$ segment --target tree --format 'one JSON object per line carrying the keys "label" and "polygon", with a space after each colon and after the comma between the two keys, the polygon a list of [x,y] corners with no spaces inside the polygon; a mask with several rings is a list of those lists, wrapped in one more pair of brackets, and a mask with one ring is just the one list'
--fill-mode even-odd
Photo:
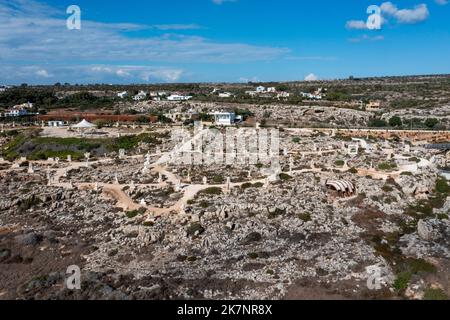
{"label": "tree", "polygon": [[427,120],[426,118],[425,124],[428,128],[433,129],[438,123],[439,125],[439,123],[438,119],[434,118],[428,118]]}
{"label": "tree", "polygon": [[402,122],[401,118],[397,116],[393,116],[389,121],[389,125],[393,127],[398,127],[402,126],[403,123]]}
{"label": "tree", "polygon": [[381,119],[379,119],[375,118],[370,120],[368,125],[370,126],[368,127],[385,127],[387,126],[387,122]]}

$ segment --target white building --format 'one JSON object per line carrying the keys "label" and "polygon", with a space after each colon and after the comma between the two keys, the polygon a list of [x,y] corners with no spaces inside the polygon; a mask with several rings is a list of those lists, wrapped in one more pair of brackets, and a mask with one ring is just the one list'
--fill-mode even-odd
{"label": "white building", "polygon": [[167,97],[167,100],[172,101],[186,101],[192,99],[192,96],[175,95],[169,95],[171,96]]}
{"label": "white building", "polygon": [[28,109],[32,109],[34,105],[32,105],[34,104],[29,102],[19,105],[17,105],[8,110],[4,115],[6,117],[17,117],[31,115],[31,114]]}
{"label": "white building", "polygon": [[222,92],[224,93],[219,93],[219,97],[222,98],[229,98],[233,97],[233,94],[229,92]]}
{"label": "white building", "polygon": [[62,127],[66,124],[65,123],[64,121],[48,121],[48,127]]}
{"label": "white building", "polygon": [[263,86],[259,86],[256,88],[256,92],[258,93],[262,93],[266,92],[266,88]]}
{"label": "white building", "polygon": [[270,87],[268,88],[267,88],[266,92],[271,93],[276,93],[276,88],[274,87]]}
{"label": "white building", "polygon": [[277,98],[279,99],[284,98],[288,98],[290,97],[290,93],[286,92],[280,92],[279,94],[278,92]]}
{"label": "white building", "polygon": [[133,100],[136,101],[141,101],[146,99],[147,97],[147,93],[143,91],[140,91],[138,94],[133,97]]}
{"label": "white building", "polygon": [[4,116],[7,117],[15,117],[24,116],[28,115],[28,110],[24,109],[25,108],[21,108],[19,109],[11,109],[4,113]]}
{"label": "white building", "polygon": [[128,97],[128,92],[126,91],[124,91],[117,94],[117,95],[119,98],[124,99],[124,98]]}
{"label": "white building", "polygon": [[215,112],[210,115],[214,116],[215,123],[218,125],[222,125],[226,126],[233,125],[236,121],[236,114],[232,112]]}

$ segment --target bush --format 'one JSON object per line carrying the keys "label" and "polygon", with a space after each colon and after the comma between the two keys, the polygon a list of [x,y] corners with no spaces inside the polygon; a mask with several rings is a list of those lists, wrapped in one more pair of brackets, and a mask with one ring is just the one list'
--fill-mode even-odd
{"label": "bush", "polygon": [[197,234],[198,232],[198,235],[202,234],[206,231],[205,230],[199,223],[192,223],[187,229],[187,233],[189,236],[193,236]]}
{"label": "bush", "polygon": [[399,274],[398,274],[393,286],[398,291],[402,291],[406,290],[411,279],[412,274],[409,272],[406,271]]}
{"label": "bush", "polygon": [[213,195],[221,195],[222,193],[222,189],[218,187],[210,187],[200,192],[200,194]]}
{"label": "bush", "polygon": [[395,163],[390,163],[384,162],[386,163],[381,163],[378,165],[378,169],[381,170],[385,171],[392,170],[398,167],[397,166]]}
{"label": "bush", "polygon": [[292,179],[293,178],[289,175],[284,173],[281,173],[279,176],[282,181],[287,181]]}
{"label": "bush", "polygon": [[126,212],[126,214],[127,218],[132,219],[138,216],[139,215],[139,211],[137,210],[132,210],[134,211],[130,211]]}
{"label": "bush", "polygon": [[353,174],[357,174],[358,172],[358,170],[357,169],[353,167],[354,168],[349,169],[348,172]]}
{"label": "bush", "polygon": [[341,160],[337,160],[336,162],[335,160],[335,165],[339,167],[340,167],[344,166],[345,162],[346,161]]}
{"label": "bush", "polygon": [[397,116],[393,116],[389,121],[389,125],[393,127],[398,127],[402,126],[402,122],[401,118]]}
{"label": "bush", "polygon": [[259,256],[257,253],[253,252],[252,252],[248,254],[248,257],[253,260],[257,259]]}
{"label": "bush", "polygon": [[449,187],[447,180],[443,178],[438,178],[436,182],[436,190],[438,193],[445,194],[449,194],[450,192],[450,185]]}
{"label": "bush", "polygon": [[311,215],[310,213],[302,213],[304,214],[300,214],[299,213],[298,218],[305,222],[308,222],[312,220]]}

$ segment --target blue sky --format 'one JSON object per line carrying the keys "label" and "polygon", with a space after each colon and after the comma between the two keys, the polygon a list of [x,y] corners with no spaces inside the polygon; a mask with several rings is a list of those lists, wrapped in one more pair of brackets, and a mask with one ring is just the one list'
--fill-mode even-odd
{"label": "blue sky", "polygon": [[[58,82],[83,83],[225,82],[272,81],[345,78],[349,76],[372,76],[450,73],[450,3],[445,0],[418,0],[382,2],[359,0],[336,1],[328,0],[307,1],[293,0],[137,0],[117,1],[95,0],[49,0],[45,1],[23,0],[0,0],[0,83],[15,84],[24,82],[48,84]],[[74,4],[81,8],[81,30],[68,30],[66,26],[66,7]],[[368,17],[366,12],[369,5],[379,5],[383,22],[380,30],[368,30],[365,23]]]}

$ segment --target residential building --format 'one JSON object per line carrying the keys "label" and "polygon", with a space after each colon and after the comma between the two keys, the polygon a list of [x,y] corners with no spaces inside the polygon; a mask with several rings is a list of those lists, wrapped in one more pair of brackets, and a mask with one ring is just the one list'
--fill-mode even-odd
{"label": "residential building", "polygon": [[139,91],[139,93],[133,97],[133,100],[136,101],[141,101],[146,99],[147,97],[147,93],[143,91]]}
{"label": "residential building", "polygon": [[126,91],[124,91],[117,94],[117,95],[119,98],[124,99],[124,98],[128,97],[128,92]]}
{"label": "residential building", "polygon": [[214,118],[216,124],[219,125],[227,126],[232,125],[236,122],[236,114],[233,112],[215,112],[211,114]]}
{"label": "residential building", "polygon": [[186,101],[192,99],[192,96],[175,95],[169,95],[171,96],[167,97],[167,100],[172,101]]}
{"label": "residential building", "polygon": [[219,93],[219,97],[222,98],[229,98],[233,97],[233,94],[229,92],[222,92],[224,93]]}
{"label": "residential building", "polygon": [[65,123],[64,121],[48,121],[48,127],[62,127],[66,124]]}

